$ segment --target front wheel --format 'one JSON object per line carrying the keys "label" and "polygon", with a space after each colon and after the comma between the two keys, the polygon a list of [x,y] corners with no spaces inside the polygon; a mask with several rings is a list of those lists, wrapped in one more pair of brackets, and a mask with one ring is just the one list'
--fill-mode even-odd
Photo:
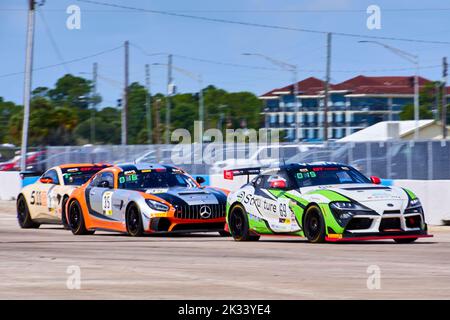
{"label": "front wheel", "polygon": [[32,220],[26,201],[24,196],[20,195],[17,201],[17,217],[19,225],[22,228],[39,228],[40,224],[37,223]]}
{"label": "front wheel", "polygon": [[89,235],[94,234],[95,230],[87,230],[85,224],[83,215],[80,204],[77,200],[73,200],[69,205],[68,223],[71,230],[74,235]]}
{"label": "front wheel", "polygon": [[139,237],[143,235],[144,231],[141,214],[138,209],[136,205],[132,205],[128,208],[126,218],[126,223],[127,231],[129,235],[135,237]]}
{"label": "front wheel", "polygon": [[411,243],[415,242],[418,238],[397,238],[399,239],[394,239],[395,242],[400,244],[404,244]]}
{"label": "front wheel", "polygon": [[325,241],[325,224],[323,216],[319,207],[315,205],[313,205],[307,209],[305,213],[304,221],[303,226],[305,235],[309,242],[314,243],[321,243]]}
{"label": "front wheel", "polygon": [[249,227],[248,218],[244,208],[242,205],[236,205],[231,208],[229,215],[229,230],[235,241],[255,241],[259,240],[260,236],[258,235],[251,235]]}

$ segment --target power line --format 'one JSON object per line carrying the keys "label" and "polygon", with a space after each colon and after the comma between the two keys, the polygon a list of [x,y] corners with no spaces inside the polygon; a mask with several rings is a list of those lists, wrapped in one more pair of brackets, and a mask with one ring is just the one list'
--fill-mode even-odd
{"label": "power line", "polygon": [[[120,45],[120,46],[106,50],[90,55],[78,58],[77,58],[59,63],[45,66],[32,69],[34,70],[32,71],[38,71],[52,68],[67,64],[73,63],[85,60],[105,54],[119,49],[123,47],[123,45]],[[22,72],[17,72],[6,74],[0,75],[0,79],[1,78],[24,74],[23,70]]]}
{"label": "power line", "polygon": [[48,24],[45,18],[44,13],[42,10],[39,9],[37,10],[42,21],[46,32],[49,38],[54,51],[67,73],[71,73],[69,68],[65,62],[60,50],[59,49],[50,29]]}
{"label": "power line", "polygon": [[[296,13],[294,14],[313,13],[367,13],[366,9],[258,9],[214,9],[210,10],[198,9],[181,9],[179,10],[165,10],[166,12],[175,13],[285,13],[289,14]],[[383,12],[435,12],[450,11],[450,8],[442,7],[444,8],[383,8]],[[89,9],[84,9],[83,12],[113,12],[126,12],[129,10],[111,10]],[[2,8],[0,11],[10,12],[17,11],[26,11],[26,9],[18,8]],[[66,12],[62,9],[48,9],[49,12]]]}
{"label": "power line", "polygon": [[[326,34],[330,32],[328,31],[300,28],[276,25],[272,25],[259,23],[254,23],[242,21],[207,17],[173,12],[141,8],[136,7],[91,0],[77,0],[77,1],[91,4],[111,7],[151,13],[169,16],[179,17],[192,19],[212,22],[230,24],[249,26],[270,29],[291,31],[321,34]],[[379,36],[372,36],[348,33],[340,32],[331,32],[335,35],[347,37],[386,40],[397,41],[421,43],[450,44],[450,42],[444,41],[440,41],[426,40],[403,38]]]}
{"label": "power line", "polygon": [[[177,54],[173,54],[173,56],[178,58],[205,63],[224,66],[231,67],[243,68],[259,70],[276,71],[280,71],[280,68],[274,68],[241,64],[232,63],[214,60],[182,55]],[[415,68],[409,67],[404,68],[396,68],[374,69],[365,69],[333,70],[333,72],[344,73],[367,72],[378,72],[407,71]],[[303,69],[299,68],[298,71],[307,72],[325,72],[321,69]],[[145,55],[151,56],[160,55],[163,53],[148,54],[142,47],[139,47],[141,52]],[[421,69],[428,69],[439,68],[441,65],[430,65],[426,66],[422,66]],[[138,47],[136,44],[133,44],[134,47]]]}

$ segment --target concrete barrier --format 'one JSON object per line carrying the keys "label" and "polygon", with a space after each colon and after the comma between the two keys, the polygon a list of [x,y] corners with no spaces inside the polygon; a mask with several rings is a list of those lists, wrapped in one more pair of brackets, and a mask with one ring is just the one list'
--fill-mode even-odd
{"label": "concrete barrier", "polygon": [[[434,225],[442,225],[444,220],[450,220],[450,180],[396,180],[390,181],[385,180],[383,184],[407,188],[413,191],[420,199],[424,208],[427,223]],[[22,182],[20,178],[19,172],[0,172],[0,200],[15,200],[22,186]],[[247,176],[242,176],[236,177],[232,180],[228,180],[224,179],[222,174],[218,175],[202,176],[207,180],[205,184],[230,190],[235,191],[247,182]],[[250,176],[251,180],[254,176]]]}
{"label": "concrete barrier", "polygon": [[3,171],[5,172],[0,172],[0,200],[15,200],[22,187],[22,182],[20,178],[19,172],[9,172]]}
{"label": "concrete barrier", "polygon": [[414,192],[420,200],[423,206],[425,213],[426,222],[433,225],[442,225],[444,220],[450,220],[450,180],[394,180],[392,185],[407,188]]}

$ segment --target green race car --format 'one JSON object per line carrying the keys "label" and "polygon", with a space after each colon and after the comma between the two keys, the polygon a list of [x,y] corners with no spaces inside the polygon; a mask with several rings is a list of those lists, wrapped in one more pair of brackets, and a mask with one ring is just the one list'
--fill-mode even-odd
{"label": "green race car", "polygon": [[414,193],[407,189],[380,185],[380,179],[374,176],[369,179],[351,166],[335,163],[316,163],[286,164],[278,167],[262,169],[256,168],[229,170],[224,172],[225,179],[231,179],[235,176],[244,175],[256,175],[257,176],[235,192],[229,194],[227,201],[227,228],[236,241],[247,241],[258,240],[260,236],[265,234],[280,235],[292,235],[306,237],[311,243],[384,239],[393,239],[399,243],[410,243],[421,237],[429,237],[421,203]]}

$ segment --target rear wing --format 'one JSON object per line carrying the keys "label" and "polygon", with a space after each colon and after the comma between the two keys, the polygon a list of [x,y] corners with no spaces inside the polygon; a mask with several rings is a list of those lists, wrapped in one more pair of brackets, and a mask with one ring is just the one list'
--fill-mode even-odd
{"label": "rear wing", "polygon": [[23,180],[28,177],[38,177],[42,175],[43,173],[43,171],[22,171],[19,173],[21,180]]}
{"label": "rear wing", "polygon": [[235,176],[242,176],[246,175],[247,177],[247,182],[249,182],[249,176],[252,175],[259,175],[263,168],[259,167],[255,167],[257,168],[244,168],[236,169],[224,170],[224,179],[229,180],[233,180]]}

